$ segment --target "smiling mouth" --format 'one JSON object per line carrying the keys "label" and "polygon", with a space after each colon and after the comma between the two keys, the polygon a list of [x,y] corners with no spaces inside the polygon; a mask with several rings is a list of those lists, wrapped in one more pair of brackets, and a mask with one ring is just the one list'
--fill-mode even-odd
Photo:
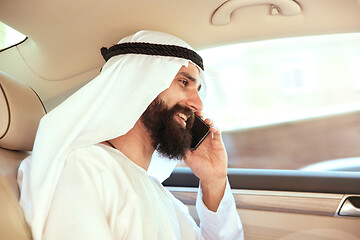
{"label": "smiling mouth", "polygon": [[176,115],[178,118],[179,123],[184,127],[186,127],[187,123],[187,121],[190,116],[187,116],[183,113],[177,113]]}
{"label": "smiling mouth", "polygon": [[181,113],[176,114],[186,122],[188,118],[185,114]]}

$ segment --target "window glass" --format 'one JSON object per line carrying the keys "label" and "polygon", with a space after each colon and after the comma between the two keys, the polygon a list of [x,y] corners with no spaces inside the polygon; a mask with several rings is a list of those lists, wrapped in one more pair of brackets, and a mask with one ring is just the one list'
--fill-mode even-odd
{"label": "window glass", "polygon": [[25,39],[25,35],[21,34],[23,33],[18,32],[10,27],[1,22],[0,23],[0,50],[9,47],[18,43],[24,40]]}
{"label": "window glass", "polygon": [[206,67],[207,96],[204,106],[204,113],[214,119],[215,123],[223,132],[224,141],[228,151],[230,167],[272,169],[300,169],[318,162],[334,160],[315,167],[306,168],[312,170],[360,170],[360,33],[350,34],[330,35],[271,40],[225,46],[199,51]]}

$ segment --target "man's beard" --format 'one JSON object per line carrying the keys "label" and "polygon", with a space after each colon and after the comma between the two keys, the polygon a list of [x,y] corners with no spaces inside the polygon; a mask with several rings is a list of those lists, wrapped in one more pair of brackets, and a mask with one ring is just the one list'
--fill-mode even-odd
{"label": "man's beard", "polygon": [[[194,121],[194,114],[191,109],[177,104],[173,107],[169,109],[165,103],[157,97],[148,107],[141,117],[141,120],[149,132],[151,137],[154,148],[163,156],[172,159],[180,160],[185,158],[186,153],[189,149],[191,144],[191,139],[192,139],[190,130]],[[181,112],[187,116],[191,115],[186,122],[186,128],[182,127],[175,119],[177,113]]]}

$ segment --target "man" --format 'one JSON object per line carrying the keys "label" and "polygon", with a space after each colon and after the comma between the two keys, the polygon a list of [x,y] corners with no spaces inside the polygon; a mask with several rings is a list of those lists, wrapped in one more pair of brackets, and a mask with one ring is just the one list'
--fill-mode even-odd
{"label": "man", "polygon": [[[201,58],[183,41],[167,34],[148,31],[141,31],[120,41],[118,45],[101,51],[106,61],[101,74],[52,111],[41,120],[35,143],[32,157],[25,160],[19,169],[19,178],[21,193],[20,203],[25,213],[25,217],[31,228],[34,239],[239,239],[243,238],[242,227],[226,177],[227,159],[220,132],[214,128],[210,120],[204,120],[211,125],[212,136],[208,136],[198,149],[192,152],[188,150],[191,138],[189,131],[195,114],[201,115],[202,102],[199,96],[203,67]],[[177,200],[154,178],[149,177],[147,173],[155,149],[162,155],[179,160],[183,158],[201,182],[197,203],[201,224],[199,229],[183,204]],[[165,171],[170,169],[159,169]]]}

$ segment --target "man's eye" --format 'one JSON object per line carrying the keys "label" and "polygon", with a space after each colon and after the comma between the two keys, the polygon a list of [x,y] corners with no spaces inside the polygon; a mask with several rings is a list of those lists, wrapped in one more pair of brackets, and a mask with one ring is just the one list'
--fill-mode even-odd
{"label": "man's eye", "polygon": [[179,80],[185,87],[188,83],[188,81],[186,80]]}

